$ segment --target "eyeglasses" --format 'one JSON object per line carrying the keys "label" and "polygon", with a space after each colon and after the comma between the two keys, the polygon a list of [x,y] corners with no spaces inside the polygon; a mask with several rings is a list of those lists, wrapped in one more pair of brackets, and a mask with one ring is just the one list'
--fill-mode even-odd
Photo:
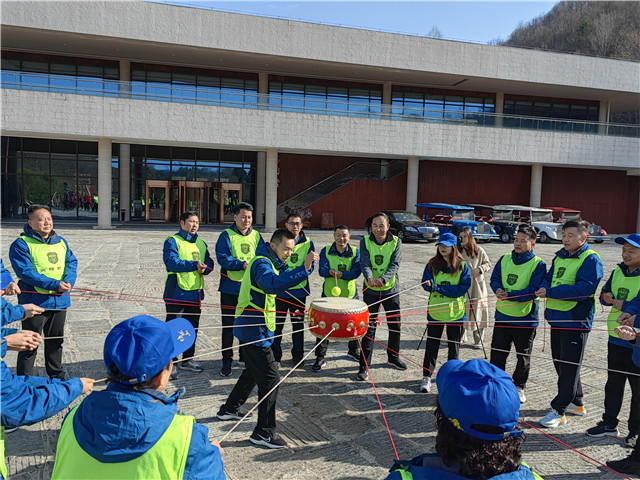
{"label": "eyeglasses", "polygon": [[298,222],[290,222],[287,224],[295,227],[303,226],[302,225],[302,223]]}

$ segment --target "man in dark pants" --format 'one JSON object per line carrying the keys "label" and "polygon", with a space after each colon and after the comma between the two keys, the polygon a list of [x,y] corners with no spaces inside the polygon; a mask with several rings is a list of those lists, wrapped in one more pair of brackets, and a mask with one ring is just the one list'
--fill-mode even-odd
{"label": "man in dark pants", "polygon": [[546,263],[533,253],[537,235],[532,226],[522,225],[518,229],[514,242],[514,249],[512,253],[504,256],[498,261],[492,273],[490,285],[497,298],[490,362],[505,371],[507,358],[513,342],[517,355],[517,365],[512,377],[522,404],[526,402],[525,389],[530,369],[530,358],[538,324],[538,301],[534,294],[539,288],[546,274]]}
{"label": "man in dark pants", "polygon": [[275,449],[284,448],[287,444],[276,432],[276,411],[277,389],[269,393],[280,381],[277,364],[271,347],[276,324],[275,309],[275,296],[290,287],[298,284],[309,276],[314,261],[319,258],[315,252],[308,252],[303,265],[288,271],[286,261],[295,247],[295,236],[286,229],[280,228],[274,233],[268,245],[263,244],[259,246],[255,257],[250,261],[242,281],[233,332],[241,343],[241,349],[244,353],[245,368],[225,403],[221,407],[216,416],[221,420],[240,420],[245,414],[239,411],[257,384],[259,404],[257,425],[250,437],[252,443]]}
{"label": "man in dark pants", "polygon": [[558,251],[541,287],[534,294],[541,298],[547,298],[545,316],[551,327],[551,340],[552,356],[558,377],[558,393],[551,403],[551,408],[548,414],[539,421],[541,425],[548,428],[554,428],[567,423],[565,413],[583,416],[587,413],[582,400],[583,392],[580,377],[580,369],[589,332],[591,328],[595,311],[595,294],[599,283],[603,275],[603,266],[599,255],[589,248],[587,241],[588,222],[584,221],[567,221],[562,228],[562,240],[564,248]]}
{"label": "man in dark pants", "polygon": [[[50,378],[57,378],[64,381],[68,378],[62,367],[62,360],[64,329],[66,317],[66,310],[70,305],[69,294],[77,278],[77,260],[70,249],[65,239],[57,235],[53,229],[53,221],[49,207],[41,205],[31,205],[28,210],[28,221],[21,236],[11,244],[9,255],[13,269],[19,279],[18,285],[22,292],[18,297],[19,304],[33,303],[45,309],[44,313],[25,320],[22,324],[22,328],[44,334],[45,362],[46,371]],[[37,348],[31,351],[19,352],[16,371],[18,375],[33,375]]]}
{"label": "man in dark pants", "polygon": [[[291,352],[294,365],[299,363],[304,355],[304,311],[306,307],[306,300],[310,293],[309,281],[305,278],[301,283],[286,291],[279,293],[275,303],[276,315],[276,326],[274,342],[272,348],[276,360],[279,364],[282,360],[281,337],[288,312],[292,325],[292,347]],[[290,271],[304,264],[308,252],[315,252],[314,243],[304,234],[302,220],[299,213],[288,214],[285,226],[295,237],[295,247],[286,262]],[[313,272],[314,265],[312,263],[311,272]]]}
{"label": "man in dark pants", "polygon": [[361,354],[359,371],[356,377],[358,381],[368,381],[367,365],[371,366],[371,361],[376,329],[376,320],[381,303],[387,315],[397,315],[388,319],[388,327],[389,331],[387,355],[389,364],[400,370],[406,370],[406,365],[399,357],[398,353],[400,349],[400,306],[398,272],[402,258],[402,247],[400,239],[389,232],[390,225],[388,216],[382,212],[377,212],[372,218],[371,229],[373,234],[363,237],[360,243],[361,259],[361,267],[364,278],[364,289],[363,300],[369,306],[370,318],[369,327],[366,334],[361,341]]}
{"label": "man in dark pants", "polygon": [[[199,325],[201,310],[201,302],[204,298],[204,275],[210,274],[214,265],[208,251],[207,245],[197,234],[199,227],[199,219],[196,212],[188,211],[181,214],[179,220],[180,230],[174,235],[165,240],[163,248],[163,260],[168,273],[163,297],[165,302],[166,314],[166,322],[180,317],[187,319],[193,326],[197,333]],[[203,371],[203,367],[192,359],[195,353],[195,343],[182,354],[183,361],[178,363],[176,368],[171,372],[171,379],[177,378],[179,369],[193,371],[199,373]]]}
{"label": "man in dark pants", "polygon": [[[222,365],[220,375],[227,377],[231,375],[233,358],[233,328],[235,313],[241,282],[250,260],[255,256],[257,248],[264,243],[260,233],[252,228],[253,216],[253,205],[243,202],[234,207],[234,224],[221,233],[216,244],[216,257],[221,269],[221,276],[219,285],[222,320]],[[240,361],[243,361],[241,350],[240,352]]]}

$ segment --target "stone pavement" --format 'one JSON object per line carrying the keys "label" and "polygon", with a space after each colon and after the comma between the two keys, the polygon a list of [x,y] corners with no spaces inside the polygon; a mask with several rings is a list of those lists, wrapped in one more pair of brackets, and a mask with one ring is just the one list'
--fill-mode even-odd
{"label": "stone pavement", "polygon": [[[279,430],[291,447],[276,452],[254,446],[248,441],[256,418],[241,424],[223,443],[228,479],[384,479],[395,455],[371,382],[354,382],[357,364],[347,359],[345,343],[332,341],[327,357],[328,365],[320,374],[311,373],[312,353],[303,369],[297,370],[281,385],[278,403]],[[117,323],[136,314],[150,314],[164,319],[162,296],[166,274],[162,260],[162,242],[176,230],[169,226],[120,227],[111,231],[92,230],[89,225],[57,224],[55,229],[67,239],[79,262],[78,278],[74,296],[68,316],[64,355],[65,368],[71,376],[106,377],[101,353],[106,333]],[[376,345],[371,373],[400,459],[406,459],[434,449],[434,419],[432,411],[436,394],[418,394],[424,348],[416,349],[425,328],[427,294],[419,287],[402,294],[403,319],[402,352],[410,366],[404,373],[389,367],[383,347]],[[196,353],[206,370],[200,374],[181,371],[180,377],[169,385],[168,390],[187,387],[179,407],[210,428],[210,439],[219,439],[232,428],[233,422],[217,422],[215,415],[242,371],[235,364],[231,378],[220,377],[221,358],[220,345],[218,278],[215,273],[207,277],[206,294]],[[589,338],[582,372],[587,416],[570,418],[566,426],[547,432],[599,461],[622,458],[630,452],[622,442],[627,433],[630,392],[627,388],[621,415],[620,438],[593,439],[584,432],[599,421],[603,412],[607,332],[594,330]],[[7,459],[11,479],[42,479],[50,477],[59,429],[68,409],[50,419],[7,435]],[[576,479],[586,480],[622,478],[540,433],[523,425],[527,435],[523,459],[547,480]],[[532,424],[544,416],[556,391],[557,378],[550,357],[548,329],[540,328],[535,342],[532,372],[521,417]],[[401,276],[403,290],[419,284],[426,261],[436,253],[434,244],[405,244]],[[620,246],[608,241],[594,246],[605,262],[605,281],[620,259]],[[3,223],[1,254],[8,265],[8,246],[23,228],[17,223]],[[512,247],[496,242],[482,245],[494,263]],[[204,226],[200,233],[213,253],[220,228]],[[318,250],[333,241],[330,231],[309,231]],[[282,376],[291,369],[290,337],[284,336]],[[559,244],[537,246],[536,253],[549,263]],[[312,299],[321,295],[321,278],[316,273],[311,277]],[[481,357],[483,353],[468,346],[461,348],[461,359]],[[599,307],[594,328],[605,329],[606,312]],[[137,301],[132,297],[107,295],[107,291],[151,297]],[[315,337],[307,333],[305,344],[307,353],[315,344]],[[446,360],[446,342],[442,342],[438,366]],[[357,244],[364,232],[354,230],[351,244]],[[381,326],[376,339],[386,342],[386,329]],[[15,351],[5,359],[12,370],[15,365]],[[44,375],[42,352],[37,361],[39,373]],[[514,369],[515,354],[509,355],[508,372]],[[255,392],[247,404],[252,407],[258,399]],[[284,332],[292,331],[288,322]],[[490,344],[491,330],[485,340]],[[106,388],[104,382],[95,389]]]}

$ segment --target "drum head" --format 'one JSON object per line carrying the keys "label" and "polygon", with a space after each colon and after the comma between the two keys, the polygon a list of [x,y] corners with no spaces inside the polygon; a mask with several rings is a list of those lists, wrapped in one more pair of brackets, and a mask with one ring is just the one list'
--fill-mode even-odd
{"label": "drum head", "polygon": [[313,301],[311,304],[311,308],[321,311],[340,314],[350,314],[361,313],[368,310],[366,303],[360,300],[342,297],[323,297]]}

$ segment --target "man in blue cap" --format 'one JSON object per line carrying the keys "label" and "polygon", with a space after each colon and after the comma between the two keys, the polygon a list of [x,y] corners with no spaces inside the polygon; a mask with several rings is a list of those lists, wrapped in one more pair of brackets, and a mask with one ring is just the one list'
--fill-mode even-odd
{"label": "man in blue cap", "polygon": [[145,315],[140,315],[121,322],[112,329],[105,340],[104,361],[110,375],[107,390],[92,393],[66,417],[60,433],[52,479],[157,478],[188,479],[225,479],[219,443],[208,441],[208,427],[194,423],[196,418],[178,413],[177,402],[184,388],[169,398],[163,393],[173,368],[173,359],[192,346],[196,337],[195,329],[187,319],[179,318],[167,322]]}
{"label": "man in blue cap", "polygon": [[421,480],[440,478],[449,480],[475,478],[510,480],[542,480],[528,466],[521,462],[521,448],[524,441],[523,432],[517,428],[519,417],[520,401],[517,390],[510,376],[497,367],[481,359],[473,359],[466,362],[451,359],[441,367],[436,379],[439,395],[436,401],[436,454],[424,454],[407,461],[396,461],[387,480]]}

